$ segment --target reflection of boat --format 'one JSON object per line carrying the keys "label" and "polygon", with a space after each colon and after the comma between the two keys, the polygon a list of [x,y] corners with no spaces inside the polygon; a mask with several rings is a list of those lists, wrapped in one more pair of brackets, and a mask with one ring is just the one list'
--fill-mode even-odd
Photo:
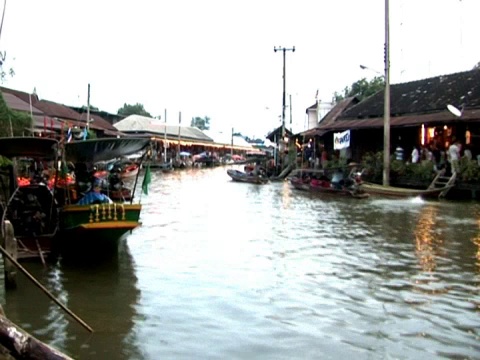
{"label": "reflection of boat", "polygon": [[363,190],[360,186],[362,182],[361,177],[361,173],[357,172],[355,167],[351,167],[349,173],[345,176],[343,168],[339,168],[323,170],[305,170],[303,169],[296,172],[290,177],[290,182],[294,188],[301,190],[319,193],[331,194],[359,198],[369,198],[369,193]]}
{"label": "reflection of boat", "polygon": [[416,196],[425,197],[439,197],[440,194],[447,191],[452,188],[453,185],[449,185],[437,188],[419,189],[413,189],[381,185],[372,183],[365,182],[361,184],[361,188],[372,195],[376,195],[392,197],[418,197]]}
{"label": "reflection of boat", "polygon": [[[140,359],[145,357],[140,342],[127,340],[136,336],[137,327],[138,305],[141,293],[135,264],[127,242],[121,242],[117,252],[106,258],[84,261],[80,258],[62,262],[54,266],[44,267],[40,264],[34,263],[28,264],[28,271],[38,279],[60,299],[66,299],[69,308],[76,312],[92,327],[96,334],[109,334],[105,336],[89,336],[81,332],[78,327],[67,314],[40,295],[37,287],[31,285],[30,280],[24,276],[18,276],[18,291],[8,291],[5,296],[6,300],[3,306],[10,319],[28,329],[44,342],[55,347],[76,359],[92,359],[100,357],[106,359]],[[31,305],[32,299],[37,299],[35,307]],[[89,346],[84,346],[86,340]]]}
{"label": "reflection of boat", "polygon": [[227,173],[234,181],[250,183],[257,184],[265,184],[269,182],[268,178],[265,177],[261,175],[258,175],[248,174],[244,172],[237,170],[230,169],[226,171],[228,172]]}
{"label": "reflection of boat", "polygon": [[[73,249],[76,251],[83,250],[90,252],[101,252],[114,249],[118,245],[118,240],[135,228],[140,225],[139,219],[141,210],[141,204],[123,203],[106,203],[82,205],[67,202],[60,210],[60,224],[61,236],[58,241],[59,251],[63,253],[68,252]],[[145,148],[149,143],[149,139],[119,138],[95,139],[69,143],[65,144],[65,160],[77,163],[84,163],[89,162],[94,163],[135,153]]]}

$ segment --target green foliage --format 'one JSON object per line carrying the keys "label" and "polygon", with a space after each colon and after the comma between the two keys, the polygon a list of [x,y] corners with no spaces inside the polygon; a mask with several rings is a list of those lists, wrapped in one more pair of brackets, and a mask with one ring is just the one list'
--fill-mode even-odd
{"label": "green foliage", "polygon": [[361,162],[364,169],[363,178],[368,181],[375,182],[381,182],[383,175],[383,152],[379,152],[375,153],[371,152],[367,152],[363,157]]}
{"label": "green foliage", "polygon": [[203,117],[205,118],[197,117],[192,118],[191,122],[191,126],[194,127],[196,127],[201,130],[209,130],[210,128],[210,118],[207,116]]}
{"label": "green foliage", "polygon": [[406,164],[406,169],[405,176],[418,180],[432,181],[436,174],[434,170],[433,161],[423,161],[420,163],[416,163],[414,164],[410,163]]}
{"label": "green foliage", "polygon": [[85,105],[80,108],[81,112],[87,113],[86,112],[88,111],[88,107],[90,110],[91,111],[99,111],[99,108],[91,105],[91,103],[89,107],[87,106]]}
{"label": "green foliage", "polygon": [[466,158],[461,158],[459,164],[459,177],[461,181],[472,183],[476,183],[480,182],[480,166],[479,166],[477,161],[469,160]]}
{"label": "green foliage", "polygon": [[344,99],[349,97],[356,96],[360,101],[376,93],[384,88],[385,82],[383,76],[377,76],[368,82],[365,77],[355,82],[350,86],[345,87],[342,92],[335,92],[334,94],[335,102],[338,102]]}
{"label": "green foliage", "polygon": [[87,139],[96,139],[97,137],[97,135],[95,131],[89,129],[87,135]]}
{"label": "green foliage", "polygon": [[[14,69],[12,67],[8,68],[7,68],[5,64],[6,56],[6,51],[2,51],[4,52],[0,52],[0,81],[2,84],[6,81],[7,77],[7,75],[11,77],[15,75]],[[1,31],[1,26],[0,29]]]}
{"label": "green foliage", "polygon": [[143,104],[137,103],[135,105],[127,104],[126,103],[119,109],[118,110],[118,115],[128,116],[131,115],[137,115],[149,117],[153,117],[150,113],[146,111]]}
{"label": "green foliage", "polygon": [[0,92],[0,137],[19,136],[24,135],[26,129],[30,128],[32,123],[32,119],[29,114],[21,112],[11,110],[7,105],[4,99],[2,94]]}

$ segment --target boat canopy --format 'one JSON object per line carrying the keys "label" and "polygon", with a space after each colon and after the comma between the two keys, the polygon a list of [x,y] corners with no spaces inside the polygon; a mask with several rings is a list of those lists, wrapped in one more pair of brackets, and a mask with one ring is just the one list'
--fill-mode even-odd
{"label": "boat canopy", "polygon": [[0,139],[0,155],[8,158],[21,157],[52,159],[54,159],[57,154],[58,145],[58,141],[52,138],[32,137],[5,137]]}
{"label": "boat canopy", "polygon": [[82,162],[91,162],[95,163],[101,161],[106,161],[125,156],[142,151],[147,147],[150,142],[149,138],[104,138],[100,139],[95,139],[65,143],[65,157],[67,161],[71,161],[75,163]]}

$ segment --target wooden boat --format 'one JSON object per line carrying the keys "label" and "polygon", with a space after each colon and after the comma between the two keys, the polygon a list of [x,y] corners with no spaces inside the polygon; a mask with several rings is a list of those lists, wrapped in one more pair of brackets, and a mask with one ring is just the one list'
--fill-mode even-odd
{"label": "wooden boat", "polygon": [[310,178],[304,178],[296,176],[294,176],[290,178],[290,182],[292,186],[296,189],[305,191],[309,191],[310,189]]}
{"label": "wooden boat", "polygon": [[[9,137],[0,139],[0,154],[11,161],[0,166],[0,207],[2,211],[2,226],[9,224],[13,229],[13,235],[16,240],[19,259],[35,257],[46,257],[50,252],[54,239],[58,233],[58,222],[59,216],[57,203],[46,176],[47,164],[53,164],[57,163],[58,143],[55,139],[33,137]],[[59,182],[63,179],[57,174],[56,178]],[[28,159],[28,162],[22,162],[21,159]]]}
{"label": "wooden boat", "polygon": [[338,170],[341,168],[322,170],[306,169],[298,170],[290,176],[290,182],[295,189],[317,193],[337,195],[352,197],[360,199],[369,198],[369,193],[360,188],[361,180],[361,174],[358,173],[354,167],[350,167],[349,175],[343,178],[340,182],[336,183],[332,181],[332,170]]}
{"label": "wooden boat", "polygon": [[231,169],[227,169],[227,173],[231,178],[233,181],[249,183],[256,184],[265,184],[269,182],[268,178],[265,177],[261,175],[256,175],[250,174],[237,170]]}
{"label": "wooden boat", "polygon": [[[367,198],[371,195],[359,186],[362,184],[361,173],[357,171],[356,164],[353,164],[348,166],[328,169],[300,169],[293,172],[289,177],[291,185],[296,189],[316,193],[337,195],[353,197],[359,199],[363,199]],[[332,180],[336,175],[339,179]]]}
{"label": "wooden boat", "polygon": [[165,162],[153,161],[151,161],[148,163],[151,169],[158,169],[164,172],[169,172],[174,170],[173,164],[171,161]]}
{"label": "wooden boat", "polygon": [[112,170],[110,171],[116,172],[120,178],[124,179],[131,178],[137,176],[140,167],[138,163],[132,161],[129,159],[126,158],[116,161],[112,164]]}
{"label": "wooden boat", "polygon": [[[125,203],[110,203],[79,205],[72,201],[67,201],[59,208],[59,225],[60,235],[58,239],[58,252],[65,256],[77,256],[86,252],[100,254],[115,250],[119,241],[131,231],[140,225],[141,204]],[[144,150],[149,145],[149,139],[141,138],[110,138],[106,139],[95,139],[68,143],[64,145],[65,160],[75,163],[94,163],[124,156]]]}
{"label": "wooden boat", "polygon": [[443,193],[447,191],[453,187],[453,185],[448,185],[441,187],[436,188],[418,189],[403,188],[401,187],[386,186],[378,184],[366,182],[361,183],[361,188],[367,192],[373,195],[385,196],[390,197],[417,197],[430,198],[439,197]]}
{"label": "wooden boat", "polygon": [[309,186],[310,191],[314,192],[332,194],[336,195],[347,196],[360,199],[368,198],[371,195],[363,189],[356,183],[351,183],[347,185],[334,185],[329,181],[315,180],[311,180]]}

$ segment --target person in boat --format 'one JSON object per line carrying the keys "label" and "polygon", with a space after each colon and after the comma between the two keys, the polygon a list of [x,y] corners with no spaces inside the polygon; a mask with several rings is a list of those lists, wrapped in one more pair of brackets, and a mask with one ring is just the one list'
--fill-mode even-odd
{"label": "person in boat", "polygon": [[265,174],[265,170],[261,165],[259,162],[257,162],[252,172],[251,171],[251,175],[256,176],[263,176]]}
{"label": "person in boat", "polygon": [[341,169],[336,169],[332,176],[331,183],[332,187],[339,190],[342,189],[343,186],[345,181],[344,180],[344,175]]}
{"label": "person in boat", "polygon": [[108,203],[113,203],[113,201],[106,195],[102,193],[102,179],[95,178],[93,182],[91,190],[86,193],[77,203],[79,205],[99,204]]}

